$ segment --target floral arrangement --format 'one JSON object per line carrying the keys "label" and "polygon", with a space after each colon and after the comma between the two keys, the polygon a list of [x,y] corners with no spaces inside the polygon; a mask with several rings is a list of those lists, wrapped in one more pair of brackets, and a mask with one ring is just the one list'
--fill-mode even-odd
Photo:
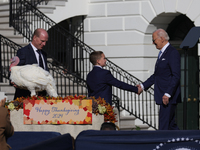
{"label": "floral arrangement", "polygon": [[[100,115],[104,115],[104,122],[109,121],[114,123],[117,122],[116,118],[116,114],[114,113],[113,108],[110,104],[106,103],[107,102],[103,99],[99,97],[100,98],[96,99],[93,97],[88,98],[91,99],[92,99],[92,112],[97,115],[100,114]],[[57,100],[73,100],[80,99],[78,100],[88,99],[86,96],[80,95],[81,96],[74,95],[76,96],[67,96],[63,98],[61,97],[42,97],[40,96],[36,97],[34,96],[25,98],[23,97],[18,98],[10,102],[7,102],[5,106],[8,110],[13,111],[11,110],[17,109],[15,110],[23,109],[23,100]]]}
{"label": "floral arrangement", "polygon": [[103,114],[104,116],[104,120],[105,122],[109,121],[113,123],[117,122],[116,117],[116,115],[113,110],[113,107],[102,98],[98,97],[100,98],[96,99],[93,97],[92,100],[93,98],[92,109],[93,109],[92,112],[96,114]]}

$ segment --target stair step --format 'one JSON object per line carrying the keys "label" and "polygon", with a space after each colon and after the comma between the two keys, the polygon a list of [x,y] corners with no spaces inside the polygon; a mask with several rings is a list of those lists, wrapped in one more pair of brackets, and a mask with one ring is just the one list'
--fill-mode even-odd
{"label": "stair step", "polygon": [[141,125],[135,125],[137,126],[142,130],[148,130],[149,128],[149,126],[145,124]]}
{"label": "stair step", "polygon": [[127,128],[132,127],[132,129],[135,125],[135,121],[136,117],[132,116],[120,116],[120,128],[125,128],[129,127]]}
{"label": "stair step", "polygon": [[0,9],[0,14],[3,15],[9,15],[9,10],[7,11],[1,11]]}
{"label": "stair step", "polygon": [[149,126],[144,124],[145,125],[138,125],[130,126],[126,126],[120,127],[120,130],[148,130]]}
{"label": "stair step", "polygon": [[2,2],[0,2],[0,7],[5,5],[9,5],[9,0],[7,0],[8,2],[3,1],[5,2],[0,1]]}
{"label": "stair step", "polygon": [[0,18],[0,23],[3,22],[1,23],[5,22],[9,22],[9,17],[0,17],[1,19]]}
{"label": "stair step", "polygon": [[7,94],[13,94],[15,92],[15,88],[13,86],[9,85],[5,86],[3,86],[1,87],[1,91],[5,92]]}
{"label": "stair step", "polygon": [[9,14],[9,8],[2,8],[1,7],[0,12],[1,15],[5,14]]}
{"label": "stair step", "polygon": [[[60,1],[68,2],[68,0],[57,0]],[[49,2],[52,1],[58,1],[56,0],[48,0]]]}
{"label": "stair step", "polygon": [[9,9],[9,3],[5,2],[4,3],[0,3],[1,10],[2,9]]}
{"label": "stair step", "polygon": [[0,27],[3,28],[1,27],[5,28],[8,28],[9,26],[9,22],[2,22],[4,23],[0,23]]}
{"label": "stair step", "polygon": [[54,6],[50,6],[52,5],[48,6],[50,5],[38,5],[37,7],[41,12],[46,13],[53,13],[54,9],[56,9],[56,7]]}
{"label": "stair step", "polygon": [[19,35],[5,35],[5,37],[6,37],[12,41],[18,44],[19,43],[23,43],[24,39],[23,36]]}
{"label": "stair step", "polygon": [[149,126],[145,124],[135,124],[135,121],[136,117],[132,116],[120,116],[120,130],[148,130]]}
{"label": "stair step", "polygon": [[133,120],[137,119],[136,118],[135,116],[120,116],[120,120],[128,121]]}
{"label": "stair step", "polygon": [[0,27],[0,30],[13,30],[14,32],[14,28],[12,27]]}
{"label": "stair step", "polygon": [[8,2],[2,2],[1,0],[0,5],[0,7],[3,8],[4,8],[4,6],[9,9],[9,4],[9,0],[8,1]]}
{"label": "stair step", "polygon": [[18,42],[17,44],[23,47],[29,44],[30,43]]}
{"label": "stair step", "polygon": [[1,21],[0,19],[0,24],[8,24],[9,26],[9,19],[2,19]]}
{"label": "stair step", "polygon": [[6,18],[5,17],[9,18],[9,14],[0,14],[0,17]]}
{"label": "stair step", "polygon": [[[67,1],[60,1],[62,0],[54,1],[56,0],[52,0],[48,2],[47,6],[65,6],[65,2]],[[36,7],[40,6],[42,5],[39,5]]]}
{"label": "stair step", "polygon": [[8,83],[0,83],[0,91],[4,92],[7,97],[7,100],[11,101],[12,99],[13,101],[14,96],[15,88]]}
{"label": "stair step", "polygon": [[0,34],[4,36],[8,34],[10,34],[8,35],[14,34],[14,29],[9,27],[0,27]]}

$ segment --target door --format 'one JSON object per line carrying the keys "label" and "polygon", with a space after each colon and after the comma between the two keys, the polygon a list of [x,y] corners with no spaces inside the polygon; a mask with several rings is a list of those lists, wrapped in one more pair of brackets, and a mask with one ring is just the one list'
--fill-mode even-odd
{"label": "door", "polygon": [[[184,124],[184,111],[186,111],[187,116],[186,123],[186,130],[198,130],[199,128],[199,68],[200,64],[199,63],[199,59],[197,50],[197,46],[196,46],[191,49],[187,50],[187,56],[186,79],[186,85],[185,84],[184,81],[184,72],[185,70],[184,65],[184,61],[185,51],[180,49],[178,50],[180,54],[181,58],[181,91],[182,103],[178,104],[177,109],[177,123],[180,129],[183,129],[184,127],[183,122]],[[184,102],[184,85],[185,87],[186,86],[186,97],[187,102],[186,103],[186,107],[187,109],[185,110],[183,100]]]}
{"label": "door", "polygon": [[[199,68],[200,68],[197,45],[187,51],[187,57],[186,78],[186,83],[184,83],[184,58],[185,54],[184,50],[180,49],[180,45],[192,27],[194,27],[194,23],[185,15],[181,14],[174,18],[169,24],[168,29],[167,27],[167,32],[169,35],[170,39],[170,43],[179,51],[181,58],[181,92],[182,102],[177,105],[176,121],[180,129],[183,129],[184,125],[183,121],[185,117],[184,115],[186,115],[187,121],[186,119],[185,129],[189,130],[193,130],[199,129],[199,87],[200,83],[199,80],[200,74]],[[186,86],[186,109],[183,107],[184,103],[183,104],[184,94],[184,86]]]}

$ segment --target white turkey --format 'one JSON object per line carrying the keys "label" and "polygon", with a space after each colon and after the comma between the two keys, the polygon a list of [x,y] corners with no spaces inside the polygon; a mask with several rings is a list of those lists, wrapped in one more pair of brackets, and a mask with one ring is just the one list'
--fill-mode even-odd
{"label": "white turkey", "polygon": [[20,88],[26,89],[30,91],[32,96],[36,95],[36,92],[46,90],[49,96],[53,97],[57,97],[58,96],[57,93],[55,82],[53,78],[49,72],[45,70],[38,66],[38,64],[28,65],[21,66],[17,66],[20,60],[19,59],[16,55],[15,57],[11,58],[11,62],[10,69],[11,73],[10,78],[11,82],[12,82]]}

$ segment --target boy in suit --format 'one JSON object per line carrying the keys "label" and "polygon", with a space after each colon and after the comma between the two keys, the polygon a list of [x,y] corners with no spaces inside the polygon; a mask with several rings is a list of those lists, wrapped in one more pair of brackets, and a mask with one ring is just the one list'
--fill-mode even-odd
{"label": "boy in suit", "polygon": [[94,66],[92,70],[87,76],[86,83],[87,81],[88,92],[88,96],[95,96],[93,97],[98,98],[100,97],[105,99],[105,101],[111,105],[112,105],[112,86],[118,87],[118,88],[136,93],[141,92],[142,89],[138,89],[136,86],[130,85],[126,83],[120,81],[113,77],[113,76],[109,70],[102,69],[104,68],[102,67],[106,66],[106,59],[104,53],[101,51],[95,51],[90,54],[90,61]]}

